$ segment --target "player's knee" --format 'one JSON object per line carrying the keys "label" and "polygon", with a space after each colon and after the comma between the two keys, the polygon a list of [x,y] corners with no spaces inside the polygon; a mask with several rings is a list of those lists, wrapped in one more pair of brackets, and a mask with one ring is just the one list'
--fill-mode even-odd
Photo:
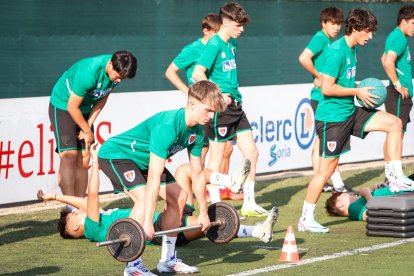
{"label": "player's knee", "polygon": [[76,165],[78,161],[77,154],[73,152],[63,152],[60,157],[61,161],[61,163],[64,163],[66,165],[71,165],[76,166]]}

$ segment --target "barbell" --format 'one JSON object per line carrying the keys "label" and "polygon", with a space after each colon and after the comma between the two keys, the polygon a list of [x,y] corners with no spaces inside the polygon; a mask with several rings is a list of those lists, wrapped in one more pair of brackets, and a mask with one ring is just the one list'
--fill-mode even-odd
{"label": "barbell", "polygon": [[[106,241],[96,243],[97,247],[107,246],[109,252],[116,260],[123,262],[129,262],[135,260],[142,255],[146,245],[145,234],[141,225],[136,221],[130,218],[123,218],[112,223],[107,232]],[[236,210],[230,205],[222,202],[218,202],[208,207],[208,215],[212,226],[206,231],[206,237],[211,241],[218,244],[230,242],[235,236],[236,238],[240,225],[240,219]],[[199,224],[195,225],[155,232],[154,237],[168,234],[177,233],[200,229],[203,227]]]}

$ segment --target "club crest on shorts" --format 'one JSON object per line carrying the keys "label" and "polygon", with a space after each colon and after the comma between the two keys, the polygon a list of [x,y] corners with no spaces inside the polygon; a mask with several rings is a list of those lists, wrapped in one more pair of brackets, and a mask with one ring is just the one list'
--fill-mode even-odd
{"label": "club crest on shorts", "polygon": [[188,145],[190,145],[195,142],[196,138],[196,134],[191,134],[188,140]]}
{"label": "club crest on shorts", "polygon": [[135,171],[133,170],[131,170],[124,173],[124,175],[125,179],[130,182],[133,182],[135,178]]}
{"label": "club crest on shorts", "polygon": [[227,134],[227,127],[219,127],[218,130],[219,135],[223,137]]}
{"label": "club crest on shorts", "polygon": [[327,143],[327,147],[329,151],[334,152],[336,148],[336,144],[337,145],[336,141],[328,141]]}

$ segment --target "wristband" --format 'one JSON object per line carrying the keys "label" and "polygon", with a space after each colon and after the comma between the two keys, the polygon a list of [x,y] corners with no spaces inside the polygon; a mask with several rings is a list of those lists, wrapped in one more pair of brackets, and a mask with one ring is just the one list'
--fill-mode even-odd
{"label": "wristband", "polygon": [[398,80],[393,84],[396,90],[397,89],[399,88],[397,87],[401,87],[401,84],[399,80]]}

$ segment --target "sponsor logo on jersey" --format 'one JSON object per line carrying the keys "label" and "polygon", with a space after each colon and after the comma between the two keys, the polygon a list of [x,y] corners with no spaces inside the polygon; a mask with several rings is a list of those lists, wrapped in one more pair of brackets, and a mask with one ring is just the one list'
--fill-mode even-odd
{"label": "sponsor logo on jersey", "polygon": [[330,152],[334,152],[336,148],[337,143],[335,142],[337,141],[328,141],[327,143],[327,147]]}
{"label": "sponsor logo on jersey", "polygon": [[135,178],[135,171],[133,170],[131,170],[124,173],[124,175],[125,179],[130,182],[133,182]]}
{"label": "sponsor logo on jersey", "polygon": [[234,59],[230,59],[232,60],[227,60],[222,62],[223,73],[224,72],[226,72],[236,68],[236,63]]}
{"label": "sponsor logo on jersey", "polygon": [[195,142],[196,138],[196,134],[191,134],[188,140],[188,144],[190,145]]}
{"label": "sponsor logo on jersey", "polygon": [[354,78],[356,75],[356,66],[354,66],[350,68],[347,68],[346,79]]}
{"label": "sponsor logo on jersey", "polygon": [[99,90],[97,89],[93,91],[89,92],[89,94],[91,97],[98,98],[102,98],[109,94],[112,90],[112,86],[111,88],[108,88],[104,90]]}
{"label": "sponsor logo on jersey", "polygon": [[180,145],[173,145],[169,147],[168,152],[168,156],[171,156],[180,151],[184,149],[186,147],[184,147]]}
{"label": "sponsor logo on jersey", "polygon": [[219,127],[218,130],[219,135],[223,137],[227,134],[227,127]]}

